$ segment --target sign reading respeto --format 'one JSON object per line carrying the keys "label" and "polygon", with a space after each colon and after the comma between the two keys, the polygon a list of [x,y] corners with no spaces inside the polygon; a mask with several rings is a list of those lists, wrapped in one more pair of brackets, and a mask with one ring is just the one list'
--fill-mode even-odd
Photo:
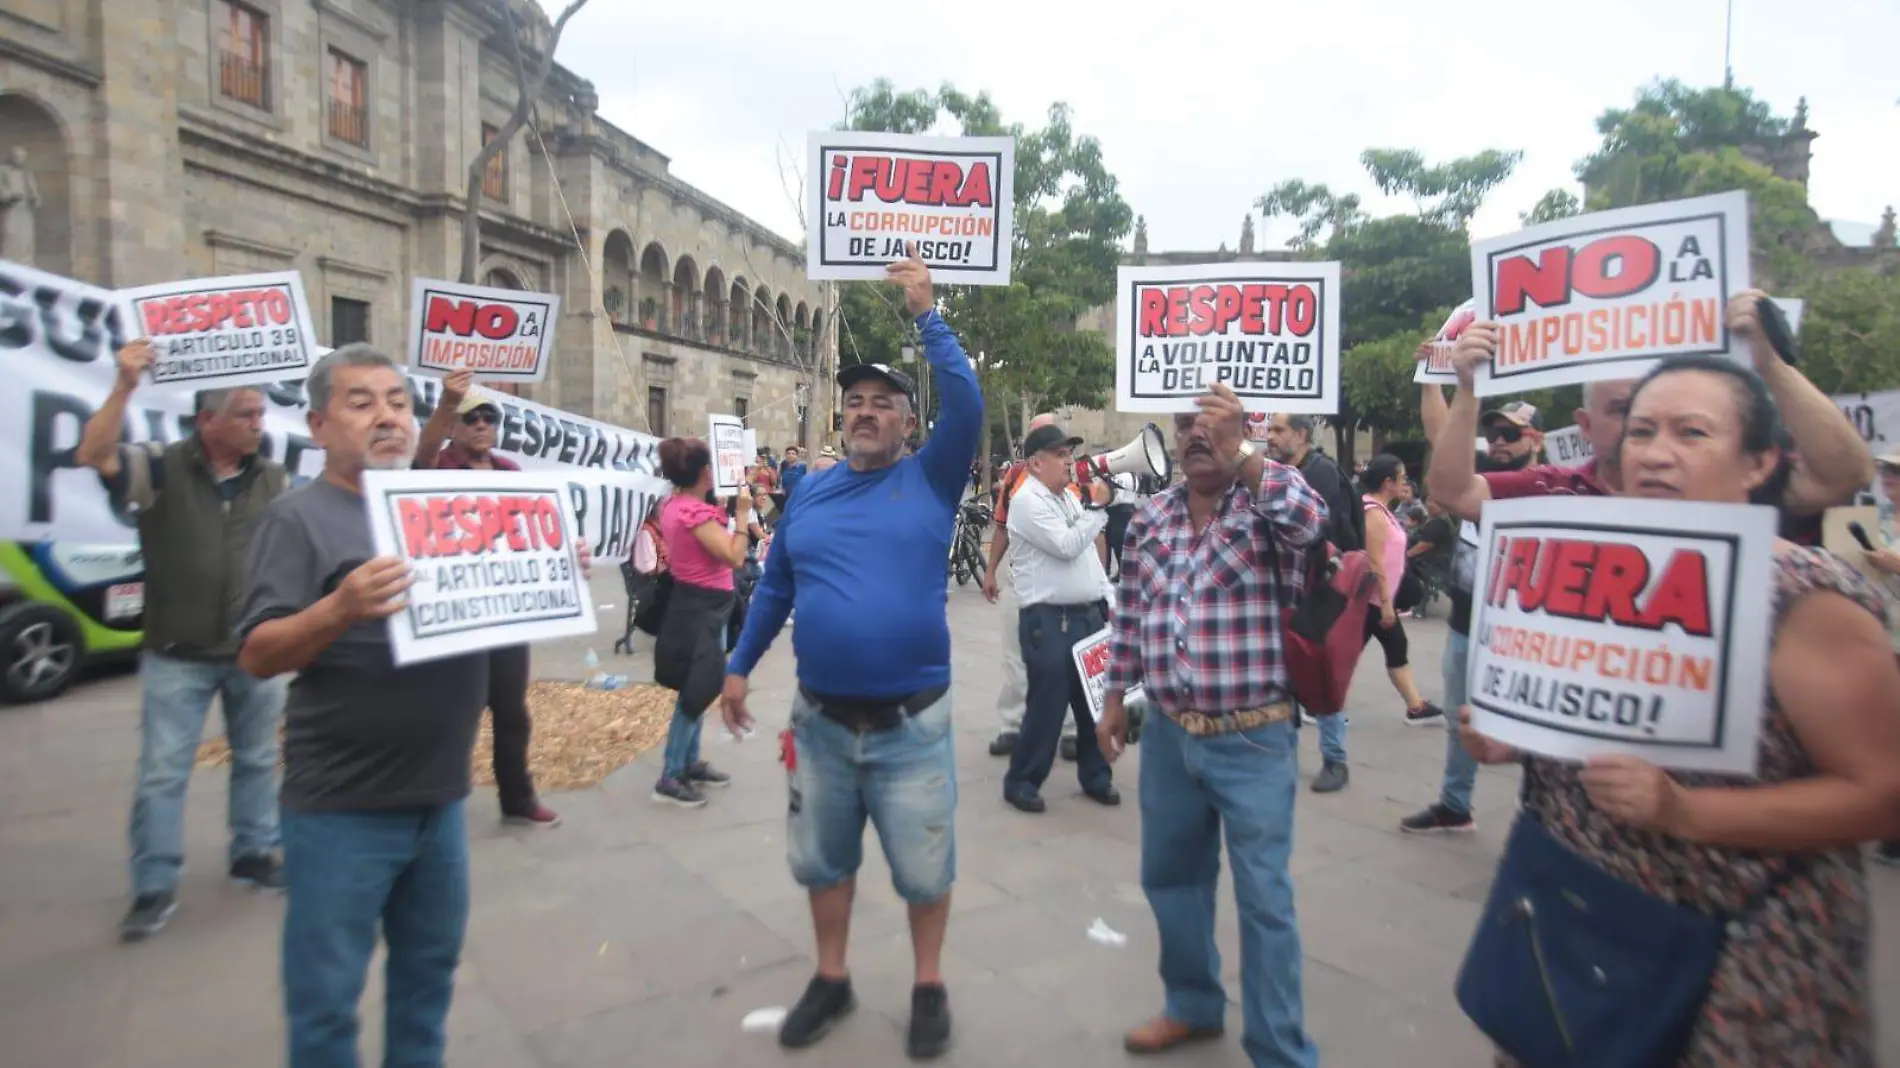
{"label": "sign reading respeto", "polygon": [[882,277],[887,264],[904,258],[909,244],[940,281],[963,284],[1008,285],[1011,269],[1014,144],[1012,137],[948,138],[827,130],[809,135],[808,253],[807,276],[814,280],[874,280]]}
{"label": "sign reading respeto", "polygon": [[129,309],[128,324],[151,339],[156,356],[150,372],[154,386],[175,390],[221,389],[305,377],[315,360],[315,342],[301,278],[295,271],[159,283],[118,293]]}

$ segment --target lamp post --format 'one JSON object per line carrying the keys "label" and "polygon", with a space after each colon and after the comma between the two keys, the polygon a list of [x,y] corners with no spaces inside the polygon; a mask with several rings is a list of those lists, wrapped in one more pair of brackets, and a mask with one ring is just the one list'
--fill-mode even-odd
{"label": "lamp post", "polygon": [[913,343],[907,341],[900,347],[900,358],[918,386],[918,410],[917,414],[920,424],[927,427],[929,416],[929,381],[928,368],[922,364],[918,347]]}

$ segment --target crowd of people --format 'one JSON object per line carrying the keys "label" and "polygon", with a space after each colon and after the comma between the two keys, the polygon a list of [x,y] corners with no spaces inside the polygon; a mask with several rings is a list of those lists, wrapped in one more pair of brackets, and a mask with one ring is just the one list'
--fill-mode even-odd
{"label": "crowd of people", "polygon": [[[1310,555],[1365,552],[1377,589],[1357,632],[1379,647],[1405,723],[1446,726],[1441,797],[1398,827],[1408,833],[1470,831],[1478,765],[1522,764],[1522,809],[1503,871],[1526,863],[1526,835],[1652,901],[1727,918],[1727,938],[1707,969],[1651,977],[1698,989],[1692,1028],[1641,1063],[1872,1065],[1862,845],[1900,838],[1900,623],[1859,564],[1900,594],[1900,539],[1890,502],[1865,560],[1847,561],[1812,545],[1812,518],[1879,477],[1889,503],[1900,490],[1900,451],[1871,460],[1851,424],[1764,336],[1748,293],[1726,313],[1753,362],[1671,357],[1639,380],[1591,383],[1574,418],[1597,458],[1581,469],[1538,462],[1545,415],[1522,401],[1482,406],[1473,379],[1498,346],[1493,324],[1472,323],[1455,342],[1456,389],[1420,388],[1430,449],[1421,484],[1397,456],[1377,455],[1350,475],[1316,446],[1311,418],[1276,413],[1256,435],[1240,400],[1222,385],[1172,417],[1172,480],[1075,478],[1078,438],[1038,415],[998,483],[984,597],[1004,606],[1005,656],[993,755],[1009,759],[999,800],[1032,817],[1059,754],[1072,759],[1086,800],[1119,806],[1114,766],[1131,742],[1131,693],[1147,702],[1139,749],[1140,882],[1160,933],[1161,1012],[1124,1036],[1130,1052],[1155,1053],[1224,1035],[1229,1003],[1213,932],[1223,839],[1241,931],[1240,1040],[1253,1065],[1315,1066],[1320,1056],[1303,1023],[1301,940],[1290,867],[1303,714],[1290,683],[1286,612],[1305,595]],[[498,408],[458,375],[419,431],[401,369],[371,347],[351,344],[324,356],[306,383],[323,475],[298,489],[258,451],[263,395],[249,387],[201,395],[192,437],[168,448],[119,444],[119,424],[153,354],[138,341],[120,351],[120,384],[86,429],[78,453],[137,518],[149,569],[141,760],[130,823],[132,902],[121,929],[128,940],[156,935],[177,906],[185,786],[210,700],[220,697],[232,750],[230,874],[287,893],[282,978],[293,1068],[357,1065],[357,1005],[378,938],[388,947],[386,1063],[438,1065],[470,898],[465,811],[476,726],[490,709],[500,816],[535,828],[558,824],[528,777],[525,645],[396,667],[384,624],[412,580],[405,563],[375,554],[361,497],[363,471],[426,467],[510,470],[494,449]],[[731,779],[701,756],[702,723],[712,710],[739,736],[756,728],[750,678],[792,616],[797,684],[779,744],[787,784],[787,866],[809,898],[816,967],[777,1035],[786,1048],[812,1046],[855,1008],[848,935],[868,822],[907,908],[914,964],[906,1053],[927,1060],[951,1045],[951,1006],[941,969],[958,860],[946,563],[984,420],[981,387],[916,258],[888,269],[918,330],[941,410],[920,445],[916,382],[882,363],[840,371],[842,449],[761,457],[729,501],[713,497],[713,458],[704,440],[671,437],[659,446],[659,472],[673,488],[645,523],[631,565],[655,581],[655,682],[677,693],[653,797],[692,809]],[[1627,756],[1568,763],[1522,753],[1477,733],[1464,713],[1476,542],[1459,525],[1506,497],[1616,496],[1774,505],[1786,519],[1771,590],[1749,592],[1775,632],[1757,778],[1675,773]],[[1404,615],[1442,591],[1450,609],[1437,701],[1413,674]],[[1350,785],[1344,714],[1315,717],[1322,762],[1309,790],[1332,794]],[[1107,687],[1097,717],[1071,651],[1107,627]]]}

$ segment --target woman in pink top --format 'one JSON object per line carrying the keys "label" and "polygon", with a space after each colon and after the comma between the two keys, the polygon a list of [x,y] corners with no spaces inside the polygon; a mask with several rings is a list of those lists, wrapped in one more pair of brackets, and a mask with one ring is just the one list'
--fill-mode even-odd
{"label": "woman in pink top", "polygon": [[725,507],[708,502],[713,480],[712,458],[706,441],[695,438],[671,438],[660,443],[660,471],[675,489],[661,506],[659,523],[673,584],[655,643],[655,683],[680,692],[665,746],[662,772],[652,798],[694,808],[706,804],[702,787],[728,785],[730,777],[715,770],[699,757],[702,715],[718,696],[724,675],[726,625],[734,605],[734,569],[744,563],[751,520],[751,497],[741,488],[736,502],[737,534],[731,532]]}
{"label": "woman in pink top", "polygon": [[1425,700],[1416,688],[1409,665],[1408,640],[1394,604],[1405,572],[1408,535],[1391,510],[1403,495],[1408,480],[1403,462],[1389,454],[1379,454],[1368,463],[1360,477],[1364,505],[1367,548],[1373,570],[1381,576],[1381,599],[1369,609],[1365,639],[1378,641],[1384,652],[1388,677],[1406,703],[1406,722],[1416,724],[1428,722],[1443,715],[1441,708]]}

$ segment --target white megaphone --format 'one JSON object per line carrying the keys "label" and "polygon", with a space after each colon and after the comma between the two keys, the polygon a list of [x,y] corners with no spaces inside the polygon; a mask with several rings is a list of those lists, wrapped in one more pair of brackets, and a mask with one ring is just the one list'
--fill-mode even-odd
{"label": "white megaphone", "polygon": [[1160,429],[1151,423],[1143,427],[1136,437],[1123,447],[1102,455],[1078,458],[1073,466],[1076,481],[1085,484],[1093,478],[1127,474],[1153,477],[1165,484],[1171,479],[1172,461]]}

